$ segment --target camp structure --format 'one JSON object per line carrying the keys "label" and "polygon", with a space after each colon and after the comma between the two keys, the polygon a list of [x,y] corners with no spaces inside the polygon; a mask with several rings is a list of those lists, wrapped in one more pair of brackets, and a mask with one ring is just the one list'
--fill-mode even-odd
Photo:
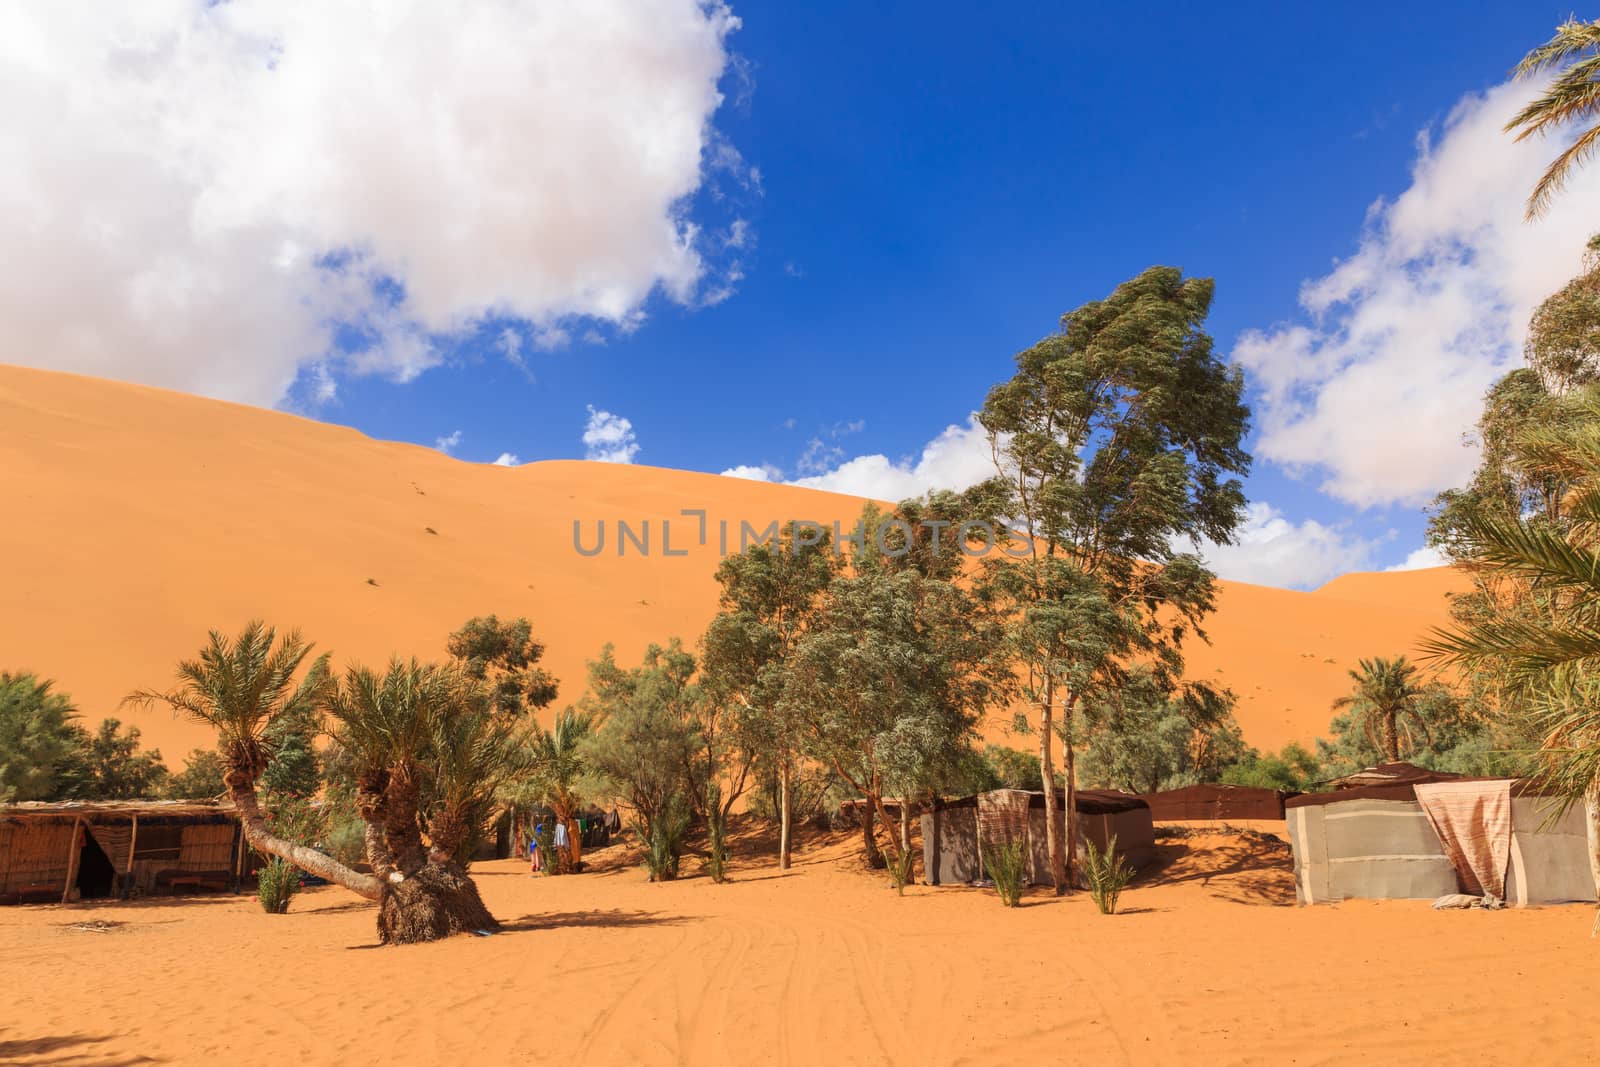
{"label": "camp structure", "polygon": [[[953,800],[942,800],[920,817],[925,867],[934,885],[964,884],[984,878],[981,853],[1005,842],[1024,841],[1026,846],[1028,880],[1032,885],[1049,883],[1050,875],[1043,792],[1002,789]],[[1078,790],[1075,798],[1081,841],[1093,841],[1098,849],[1106,849],[1114,836],[1117,851],[1136,871],[1154,856],[1154,837],[1150,806],[1140,797],[1113,791]],[[1058,791],[1059,811],[1065,804],[1064,791]],[[1057,831],[1065,834],[1064,818]]]}
{"label": "camp structure", "polygon": [[1148,803],[1153,821],[1158,824],[1174,822],[1205,821],[1282,821],[1285,816],[1285,800],[1298,794],[1265,788],[1212,784],[1199,784],[1145,795],[1143,799]]}
{"label": "camp structure", "polygon": [[1286,824],[1293,853],[1297,900],[1304,905],[1349,899],[1431,899],[1462,893],[1523,905],[1596,901],[1596,887],[1590,864],[1588,819],[1582,805],[1563,806],[1558,798],[1542,795],[1530,781],[1504,778],[1469,778],[1392,763],[1339,781],[1347,787],[1286,800]]}
{"label": "camp structure", "polygon": [[174,801],[109,801],[97,802],[21,803],[0,807],[0,903],[44,903],[234,887],[238,882],[247,849],[241,848],[241,827],[231,805]]}

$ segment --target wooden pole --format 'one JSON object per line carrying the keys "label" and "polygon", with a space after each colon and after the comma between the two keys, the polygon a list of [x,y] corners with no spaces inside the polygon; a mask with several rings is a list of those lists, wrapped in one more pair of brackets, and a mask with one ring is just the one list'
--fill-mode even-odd
{"label": "wooden pole", "polygon": [[68,868],[61,902],[65,904],[69,903],[70,894],[77,874],[81,852],[79,837],[80,826],[83,822],[82,816],[75,816],[70,837],[70,848],[68,862]]}
{"label": "wooden pole", "polygon": [[128,898],[132,885],[132,879],[134,860],[137,844],[138,818],[137,811],[132,815],[132,824],[128,849],[128,857],[123,879],[123,883],[120,888],[120,897]]}

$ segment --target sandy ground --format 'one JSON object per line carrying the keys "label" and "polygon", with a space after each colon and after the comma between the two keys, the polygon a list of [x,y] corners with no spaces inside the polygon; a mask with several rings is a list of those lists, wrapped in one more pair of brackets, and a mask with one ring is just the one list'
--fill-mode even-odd
{"label": "sandy ground", "polygon": [[0,910],[0,952],[7,989],[0,1007],[0,1063],[100,1066],[142,1063],[824,1063],[1139,1063],[1578,1062],[1592,1056],[1596,1034],[1588,993],[1600,964],[1588,906],[1496,912],[1432,912],[1424,902],[1355,902],[1307,909],[1294,906],[1285,845],[1220,831],[1164,843],[1159,867],[1124,894],[1122,914],[1103,918],[1083,894],[1062,900],[1035,894],[1018,910],[1003,910],[990,890],[914,887],[902,898],[854,864],[850,839],[812,840],[789,875],[749,858],[722,887],[701,876],[652,886],[617,847],[591,854],[601,869],[573,877],[533,879],[513,860],[474,868],[489,905],[508,925],[501,935],[404,948],[375,948],[371,907],[334,887],[303,893],[288,916],[264,916],[249,896]]}
{"label": "sandy ground", "polygon": [[[191,748],[215,744],[207,731],[158,711],[117,710],[131,689],[166,686],[176,660],[193,655],[212,626],[233,632],[253,616],[303,631],[339,662],[383,663],[391,654],[440,656],[446,634],[473,614],[527,615],[548,645],[547,662],[562,682],[561,704],[580,696],[587,662],[610,640],[624,663],[636,663],[646,644],[679,635],[692,642],[716,610],[719,528],[726,520],[736,549],[743,520],[760,530],[776,518],[854,525],[862,500],[717,476],[642,467],[559,461],[508,468],[461,462],[424,447],[372,440],[352,430],[280,413],[120,383],[0,365],[0,496],[12,511],[0,528],[0,580],[10,610],[0,613],[0,670],[37,671],[74,697],[91,723],[111,713],[136,723],[174,766]],[[1446,617],[1445,592],[1459,584],[1448,570],[1346,576],[1311,594],[1225,582],[1208,628],[1214,643],[1191,651],[1191,674],[1231,687],[1239,697],[1238,718],[1248,741],[1265,749],[1323,734],[1356,657],[1399,654]],[[650,523],[652,555],[616,556],[619,518],[637,532]],[[573,549],[574,522],[591,548],[600,522],[608,524],[605,552],[589,559]],[[698,545],[698,518],[681,515],[685,508],[707,511],[707,545]],[[996,715],[988,734],[1003,741],[1008,715]],[[662,522],[671,521],[672,552],[664,553]]]}

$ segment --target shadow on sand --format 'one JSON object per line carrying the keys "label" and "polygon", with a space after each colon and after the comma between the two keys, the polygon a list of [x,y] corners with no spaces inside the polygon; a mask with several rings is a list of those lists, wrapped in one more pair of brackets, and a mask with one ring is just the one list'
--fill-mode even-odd
{"label": "shadow on sand", "polygon": [[95,1036],[84,1034],[23,1038],[12,1038],[0,1031],[0,1063],[22,1067],[128,1067],[165,1062],[157,1058],[141,1055],[130,1055],[97,1047],[113,1039],[112,1035]]}

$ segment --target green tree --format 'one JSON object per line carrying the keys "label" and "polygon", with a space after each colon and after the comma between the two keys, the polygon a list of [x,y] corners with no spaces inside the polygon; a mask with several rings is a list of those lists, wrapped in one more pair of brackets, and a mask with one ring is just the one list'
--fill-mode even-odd
{"label": "green tree", "polygon": [[1432,742],[1429,724],[1423,715],[1421,699],[1425,684],[1418,674],[1416,667],[1401,656],[1393,659],[1381,657],[1359,660],[1359,670],[1348,671],[1353,683],[1352,692],[1334,701],[1334,709],[1349,708],[1357,716],[1355,720],[1386,762],[1400,761],[1402,750],[1414,751]]}
{"label": "green tree", "polygon": [[818,603],[841,564],[826,534],[814,537],[791,524],[774,541],[755,544],[721,562],[715,576],[721,587],[720,612],[711,622],[702,641],[706,680],[712,699],[734,705],[740,745],[764,762],[777,785],[780,828],[779,867],[790,867],[795,783],[800,757],[795,724],[785,717],[781,700],[788,660],[814,618]]}
{"label": "green tree", "polygon": [[610,798],[629,810],[645,842],[655,842],[675,820],[676,809],[686,810],[690,785],[688,769],[696,745],[693,706],[702,697],[695,678],[696,658],[674,637],[665,647],[653,644],[646,650],[640,667],[625,669],[616,664],[613,647],[606,644],[599,659],[589,664],[589,685],[578,710],[595,718],[598,726],[579,750],[589,772],[589,793]]}
{"label": "green tree", "polygon": [[[1243,515],[1244,499],[1239,478],[1250,464],[1242,443],[1248,420],[1241,375],[1217,357],[1203,326],[1214,292],[1210,279],[1185,279],[1176,268],[1154,267],[1120,286],[1105,300],[1091,302],[1063,316],[1061,330],[1018,354],[1016,375],[992,389],[978,418],[991,437],[999,472],[1011,494],[1004,511],[1020,522],[1021,559],[989,562],[986,569],[995,594],[1014,606],[1007,646],[1024,674],[1025,696],[1039,711],[1040,766],[1045,780],[1055,779],[1054,741],[1060,736],[1065,758],[1066,812],[1075,810],[1074,725],[1080,704],[1116,693],[1135,661],[1147,667],[1157,688],[1174,692],[1182,682],[1182,645],[1213,607],[1214,579],[1196,552],[1179,550],[1183,542],[1229,542]],[[1059,893],[1067,890],[1076,853],[1076,818],[1064,820],[1053,789],[1045,792],[1051,874]]]}
{"label": "green tree", "polygon": [[556,716],[550,729],[546,730],[537,723],[531,723],[527,738],[528,750],[525,758],[529,769],[527,776],[513,783],[520,797],[534,804],[549,806],[557,821],[569,827],[569,855],[576,842],[573,819],[581,800],[580,785],[587,772],[583,746],[594,730],[598,714],[594,709],[579,711],[569,707]]}
{"label": "green tree", "polygon": [[1222,784],[1272,789],[1293,792],[1305,792],[1329,778],[1315,754],[1297,742],[1289,742],[1280,752],[1263,754],[1249,747],[1237,762],[1223,769],[1217,780]]}
{"label": "green tree", "polygon": [[52,691],[52,683],[29,673],[13,674],[0,672],[0,803],[60,799],[74,784],[66,777],[79,761],[86,736],[77,724],[78,713],[69,696]]}
{"label": "green tree", "polygon": [[312,798],[322,787],[322,769],[315,742],[321,731],[315,708],[293,708],[277,717],[263,729],[263,741],[272,754],[261,780],[261,786],[268,793],[279,797]]}
{"label": "green tree", "polygon": [[1592,871],[1600,888],[1600,700],[1600,387],[1592,387],[1575,399],[1578,418],[1523,432],[1521,450],[1570,487],[1562,498],[1562,522],[1556,524],[1534,515],[1474,513],[1463,519],[1461,553],[1490,581],[1520,594],[1520,599],[1438,632],[1426,648],[1438,662],[1467,674],[1492,670],[1504,678],[1510,701],[1541,738],[1538,754],[1546,781],[1573,802],[1581,798],[1587,807]]}
{"label": "green tree", "polygon": [[[232,638],[213,630],[196,658],[178,663],[176,687],[165,692],[145,690],[130,694],[129,703],[166,706],[216,729],[226,785],[251,846],[378,902],[378,933],[383,943],[429,942],[467,929],[492,929],[496,925],[458,859],[463,843],[481,822],[503,778],[518,771],[515,739],[481,683],[457,668],[396,660],[382,673],[352,666],[340,682],[329,676],[326,655],[308,663],[312,646],[294,630],[280,638],[275,630],[256,620]],[[353,769],[356,802],[367,825],[367,857],[374,873],[360,873],[299,841],[290,823],[270,824],[257,789],[274,755],[268,729],[279,719],[305,715],[320,707],[335,722],[334,740]]]}
{"label": "green tree", "polygon": [[82,767],[87,777],[78,794],[90,799],[107,800],[148,798],[160,795],[166,784],[169,773],[158,750],[140,752],[141,730],[131,724],[123,731],[121,721],[115,718],[104,719],[82,749]]}
{"label": "green tree", "polygon": [[1164,692],[1143,672],[1134,672],[1123,690],[1085,705],[1079,735],[1087,740],[1079,767],[1083,780],[1092,785],[1119,789],[1134,793],[1149,793],[1218,779],[1224,768],[1242,760],[1246,751],[1241,730],[1233,716],[1234,694],[1197,685],[1172,693]]}
{"label": "green tree", "polygon": [[1529,52],[1514,70],[1516,78],[1526,79],[1557,72],[1548,88],[1507,123],[1506,132],[1516,132],[1516,142],[1547,135],[1569,125],[1578,129],[1576,139],[1548,166],[1529,198],[1526,215],[1530,221],[1540,216],[1577,167],[1591,158],[1600,146],[1600,93],[1595,92],[1600,80],[1600,20],[1585,23],[1573,18],[1559,26],[1551,40]]}
{"label": "green tree", "polygon": [[169,796],[176,799],[205,800],[217,798],[226,792],[224,781],[224,766],[221,756],[213,750],[195,748],[188,756],[183,770],[170,778],[167,790]]}
{"label": "green tree", "polygon": [[534,638],[531,624],[525,617],[502,621],[494,615],[471,618],[447,639],[447,652],[469,678],[482,683],[490,694],[495,711],[502,716],[514,717],[549,706],[558,696],[558,685],[554,676],[539,664],[545,652],[545,646]]}

